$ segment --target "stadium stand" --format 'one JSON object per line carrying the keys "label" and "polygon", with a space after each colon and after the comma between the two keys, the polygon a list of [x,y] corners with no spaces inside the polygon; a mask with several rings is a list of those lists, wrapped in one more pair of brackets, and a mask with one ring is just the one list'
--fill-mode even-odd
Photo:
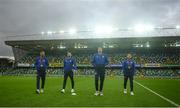
{"label": "stadium stand", "polygon": [[7,69],[8,71],[8,69],[13,67],[14,59],[14,58],[4,56],[0,56],[0,74],[3,74]]}
{"label": "stadium stand", "polygon": [[[96,53],[97,45],[103,47],[104,52],[109,56],[110,65],[107,69],[106,74],[111,76],[116,75],[123,75],[121,68],[121,63],[126,59],[126,54],[130,52],[133,56],[133,58],[137,65],[137,69],[136,74],[137,76],[160,77],[179,77],[180,57],[180,52],[179,47],[176,47],[177,39],[172,37],[160,38],[149,38],[130,38],[126,39],[126,38],[122,39],[118,38],[119,39],[100,39],[92,40],[94,39],[76,40],[36,40],[36,42],[32,41],[6,41],[6,44],[12,46],[13,51],[15,58],[15,68],[4,71],[3,72],[4,75],[35,75],[36,71],[34,67],[35,58],[39,55],[39,51],[43,49],[46,53],[46,57],[48,58],[49,62],[49,67],[47,71],[47,75],[63,75],[63,69],[62,71],[63,64],[63,60],[65,57],[67,51],[71,51],[77,63],[78,69],[75,75],[93,75],[94,71],[91,64],[91,59],[94,53]],[[147,43],[152,47],[146,47]]]}
{"label": "stadium stand", "polygon": [[[172,65],[180,64],[180,60],[179,56],[180,56],[179,54],[167,54],[163,53],[157,54],[153,53],[141,54],[137,54],[133,53],[133,58],[136,62],[138,64],[142,64],[153,63],[167,65],[174,64]],[[48,55],[47,57],[50,63],[50,67],[51,65],[56,67],[64,65],[63,64],[63,59],[66,57],[63,55],[55,55],[57,56]],[[76,60],[77,64],[82,65],[84,64],[89,65],[91,64],[91,60],[92,54],[86,55],[83,54],[78,56],[76,54],[74,57]],[[108,54],[111,64],[118,64],[122,63],[125,59],[126,55],[124,52],[124,54],[118,53],[120,54]],[[36,57],[33,55],[28,55],[19,60],[18,63],[23,64],[28,64],[33,65]]]}

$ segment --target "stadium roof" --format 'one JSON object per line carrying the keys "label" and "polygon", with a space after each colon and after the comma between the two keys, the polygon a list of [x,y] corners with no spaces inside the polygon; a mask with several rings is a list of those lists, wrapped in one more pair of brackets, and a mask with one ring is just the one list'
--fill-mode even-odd
{"label": "stadium roof", "polygon": [[91,39],[65,39],[47,40],[28,40],[10,41],[6,41],[5,43],[10,46],[24,49],[28,50],[29,49],[34,49],[47,48],[51,49],[52,48],[57,48],[61,49],[70,48],[96,48],[99,46],[107,48],[122,48],[141,47],[176,47],[180,48],[179,46],[180,44],[180,37],[148,37],[144,38],[143,37],[139,38],[115,38]]}
{"label": "stadium roof", "polygon": [[60,31],[56,32],[48,31],[47,33],[43,32],[39,34],[20,35],[10,36],[7,37],[7,40],[45,40],[65,39],[88,39],[105,38],[132,38],[153,37],[177,37],[179,36],[180,38],[180,28],[178,27],[173,27],[157,28],[153,28],[146,26],[138,25],[140,26],[138,26],[134,28],[128,28],[124,29],[120,28],[115,28],[103,27],[95,28],[95,30],[91,29],[82,30],[78,30],[72,29],[68,31]]}

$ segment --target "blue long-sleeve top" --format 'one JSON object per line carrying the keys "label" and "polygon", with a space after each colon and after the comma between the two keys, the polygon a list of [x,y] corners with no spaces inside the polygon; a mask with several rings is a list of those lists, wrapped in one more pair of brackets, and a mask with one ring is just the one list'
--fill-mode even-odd
{"label": "blue long-sleeve top", "polygon": [[122,63],[122,67],[124,76],[133,76],[135,73],[135,62],[132,60],[126,60]]}
{"label": "blue long-sleeve top", "polygon": [[91,62],[93,66],[100,65],[104,65],[105,66],[109,64],[108,58],[106,54],[100,54],[96,53],[96,55],[95,53],[92,59],[92,62]]}
{"label": "blue long-sleeve top", "polygon": [[72,69],[77,70],[76,62],[74,58],[70,57],[66,57],[64,60],[64,71],[71,71],[74,70]]}
{"label": "blue long-sleeve top", "polygon": [[39,68],[44,68],[46,70],[48,68],[49,64],[48,59],[46,57],[42,57],[42,59],[39,55],[39,57],[37,57],[35,62],[35,66],[38,71],[41,69]]}

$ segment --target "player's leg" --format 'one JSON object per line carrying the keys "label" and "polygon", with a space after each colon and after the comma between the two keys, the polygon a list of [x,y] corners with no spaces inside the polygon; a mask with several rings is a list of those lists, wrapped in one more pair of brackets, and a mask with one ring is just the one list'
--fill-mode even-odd
{"label": "player's leg", "polygon": [[128,76],[124,76],[124,92],[126,95],[127,91],[127,87],[126,89],[127,86]]}
{"label": "player's leg", "polygon": [[71,92],[74,92],[74,78],[73,71],[70,71],[69,77],[70,77],[72,89]]}
{"label": "player's leg", "polygon": [[45,80],[46,74],[44,72],[43,75],[41,77],[42,84],[41,85],[41,93],[45,92],[44,91]]}
{"label": "player's leg", "polygon": [[63,85],[63,90],[62,88],[61,93],[65,93],[66,82],[68,77],[68,72],[64,72],[64,76]]}
{"label": "player's leg", "polygon": [[134,95],[133,90],[133,76],[131,76],[129,77],[130,81],[130,87],[131,95]]}
{"label": "player's leg", "polygon": [[99,95],[98,88],[98,83],[99,77],[99,73],[96,69],[95,71],[95,87],[96,91],[94,95],[97,95],[95,96]]}
{"label": "player's leg", "polygon": [[74,90],[74,78],[73,71],[70,71],[69,75],[71,82],[72,87],[71,91],[72,95],[76,95],[75,91]]}
{"label": "player's leg", "polygon": [[40,76],[41,75],[37,74],[36,81],[36,86],[37,90],[36,88],[36,93],[38,93],[39,95],[40,91]]}
{"label": "player's leg", "polygon": [[101,97],[103,94],[103,88],[105,76],[105,69],[102,69],[100,75],[100,93]]}

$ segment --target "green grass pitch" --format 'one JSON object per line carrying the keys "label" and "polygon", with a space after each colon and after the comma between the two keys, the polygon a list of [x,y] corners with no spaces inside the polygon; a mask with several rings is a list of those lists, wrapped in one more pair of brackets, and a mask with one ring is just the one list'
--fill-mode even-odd
{"label": "green grass pitch", "polygon": [[[30,107],[37,106],[49,106],[78,107],[116,107],[135,107],[133,106],[142,107],[146,106],[155,107],[173,107],[175,106],[166,101],[135,83],[134,84],[134,89],[135,95],[130,97],[129,90],[129,81],[128,84],[128,94],[123,94],[123,77],[113,77],[115,78],[106,77],[105,81],[104,90],[104,96],[94,96],[95,89],[94,84],[94,77],[87,76],[75,77],[75,90],[77,94],[75,97],[70,94],[71,87],[69,78],[66,88],[66,93],[61,95],[60,90],[61,86],[62,88],[63,78],[61,77],[47,77],[45,87],[45,92],[42,94],[36,94],[35,89],[36,77],[28,77],[6,76],[0,76],[0,107],[6,106],[10,107],[13,106],[21,107],[20,106]],[[141,78],[135,78],[135,82],[136,81],[151,89],[161,95],[169,99],[178,104],[180,104],[180,79],[163,79]]]}

